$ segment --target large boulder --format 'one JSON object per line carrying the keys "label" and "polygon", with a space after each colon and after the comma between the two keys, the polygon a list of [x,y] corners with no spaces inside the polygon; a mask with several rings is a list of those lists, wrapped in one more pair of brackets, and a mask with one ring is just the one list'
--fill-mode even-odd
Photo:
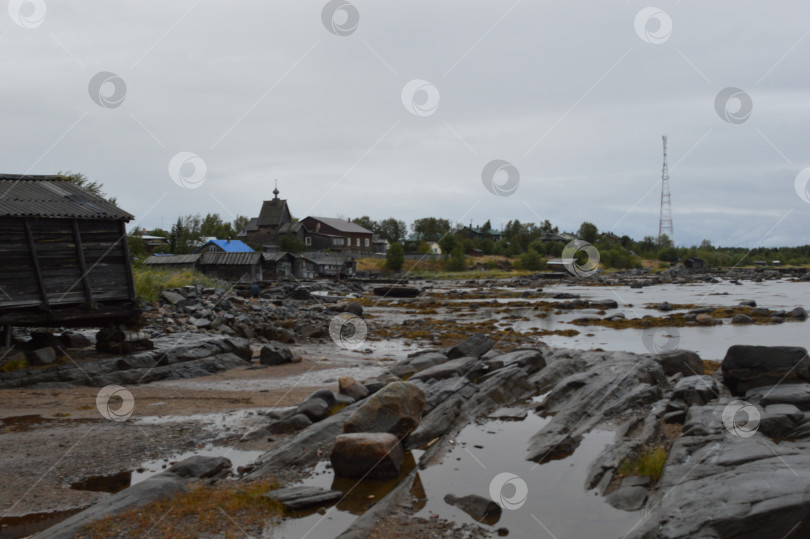
{"label": "large boulder", "polygon": [[661,365],[666,375],[671,376],[677,373],[681,373],[685,376],[701,375],[704,374],[704,366],[702,361],[698,354],[692,351],[677,349],[659,354],[655,357],[656,361]]}
{"label": "large boulder", "polygon": [[412,383],[399,381],[390,383],[366,399],[344,423],[344,433],[389,433],[403,439],[418,426],[425,403],[425,395],[424,391]]}
{"label": "large boulder", "polygon": [[672,399],[675,401],[680,401],[684,403],[688,406],[697,405],[703,405],[718,397],[719,393],[719,388],[713,377],[706,375],[695,375],[682,378],[677,382],[673,391]]}
{"label": "large boulder", "polygon": [[265,365],[278,365],[293,362],[293,354],[289,348],[279,343],[270,343],[263,346],[260,353],[260,364]]}
{"label": "large boulder", "polygon": [[398,475],[402,465],[404,453],[398,438],[394,434],[380,432],[374,433],[363,432],[338,435],[335,440],[335,444],[330,456],[335,475],[346,477],[356,477],[374,479],[384,479],[393,478]]}
{"label": "large boulder", "polygon": [[462,357],[468,357],[479,358],[488,352],[496,342],[486,335],[482,334],[475,334],[464,341],[447,349],[446,354],[449,359],[454,359]]}
{"label": "large boulder", "polygon": [[722,363],[723,381],[733,395],[743,395],[750,389],[757,387],[785,383],[810,382],[810,359],[805,348],[782,346],[773,347],[746,345],[735,345],[730,347]]}
{"label": "large boulder", "polygon": [[350,376],[341,376],[338,381],[339,389],[339,394],[346,395],[354,399],[355,401],[365,399],[369,394],[368,388]]}

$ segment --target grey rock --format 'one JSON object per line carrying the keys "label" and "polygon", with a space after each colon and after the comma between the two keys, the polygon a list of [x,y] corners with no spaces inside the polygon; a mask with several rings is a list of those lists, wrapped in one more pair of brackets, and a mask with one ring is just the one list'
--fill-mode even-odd
{"label": "grey rock", "polygon": [[810,382],[810,359],[805,348],[781,346],[775,347],[744,345],[734,345],[728,350],[722,363],[723,377],[724,383],[734,395],[742,395],[751,388],[781,383]]}
{"label": "grey rock", "polygon": [[662,367],[666,376],[671,376],[677,373],[681,373],[685,376],[700,375],[704,374],[704,366],[700,357],[697,353],[687,350],[678,349],[658,354],[655,358]]}
{"label": "grey rock", "polygon": [[323,401],[331,408],[336,402],[336,397],[334,393],[326,387],[321,389],[317,390],[308,396],[306,400],[319,399]]}
{"label": "grey rock", "polygon": [[64,348],[73,349],[87,348],[93,345],[93,341],[83,334],[74,332],[66,332],[61,334],[59,338]]}
{"label": "grey rock", "polygon": [[681,401],[685,403],[689,406],[705,404],[718,397],[719,392],[719,388],[716,381],[711,376],[703,375],[685,377],[678,381],[673,390],[672,399]]}
{"label": "grey rock", "polygon": [[802,411],[810,411],[810,384],[798,384],[788,383],[774,386],[767,386],[755,388],[748,391],[745,395],[746,401],[768,408],[775,405],[791,405]]}
{"label": "grey rock", "polygon": [[444,498],[444,502],[457,507],[469,515],[475,520],[480,522],[490,517],[497,517],[501,515],[502,511],[500,506],[490,499],[477,495],[469,495],[458,497],[448,493]]}
{"label": "grey rock", "polygon": [[736,436],[725,428],[722,417],[729,400],[723,399],[707,406],[693,406],[689,411],[682,435],[677,438],[670,450],[665,470],[656,488],[647,501],[650,510],[639,526],[628,535],[628,539],[654,538],[663,539],[753,537],[784,537],[790,533],[802,538],[810,529],[807,525],[810,477],[800,471],[810,467],[810,455],[802,444],[784,440],[777,444],[759,431],[748,437]]}
{"label": "grey rock", "polygon": [[802,320],[806,319],[808,315],[806,310],[801,307],[796,307],[787,313],[787,317],[788,316],[792,318],[802,319]]}
{"label": "grey rock", "polygon": [[364,311],[362,306],[359,302],[351,302],[345,305],[344,311],[357,316],[362,317]]}
{"label": "grey rock", "polygon": [[342,434],[336,437],[334,447],[330,455],[330,459],[335,474],[344,477],[357,477],[373,479],[384,479],[396,477],[399,473],[404,457],[404,452],[397,436],[383,432],[369,433],[363,432]]}
{"label": "grey rock", "polygon": [[369,392],[365,385],[359,383],[352,376],[343,376],[338,379],[339,389],[339,393],[351,397],[354,401],[363,399],[369,395]]}
{"label": "grey rock", "polygon": [[744,300],[738,303],[739,306],[743,306],[756,307],[757,305],[756,301],[754,300]]}
{"label": "grey rock", "polygon": [[174,291],[167,290],[162,292],[161,296],[165,300],[172,305],[176,305],[179,302],[185,299],[184,296]]}
{"label": "grey rock", "polygon": [[164,499],[187,491],[186,483],[189,479],[210,477],[218,474],[230,468],[230,461],[221,457],[204,457],[196,456],[176,464],[165,471],[112,495],[101,499],[98,503],[35,535],[39,539],[66,539],[77,535],[90,522],[109,516],[117,515],[133,508],[144,506],[154,501]]}
{"label": "grey rock", "polygon": [[296,409],[296,414],[302,414],[309,418],[313,422],[321,421],[329,416],[330,407],[328,404],[319,398],[310,398],[301,403]]}
{"label": "grey rock", "polygon": [[25,352],[29,365],[36,366],[52,365],[58,357],[55,349],[49,346]]}
{"label": "grey rock", "polygon": [[620,487],[615,491],[606,496],[606,501],[612,506],[617,509],[627,511],[636,511],[642,508],[647,498],[648,491],[646,486],[637,485],[633,477],[624,478]]}
{"label": "grey rock", "polygon": [[[431,367],[412,375],[409,380],[429,380],[434,379],[439,380],[468,374],[475,370],[480,373],[482,365],[477,359],[470,357],[460,357],[435,366]],[[478,365],[477,369],[474,367]]]}
{"label": "grey rock", "polygon": [[292,486],[268,492],[264,496],[281,504],[285,509],[294,510],[304,509],[309,507],[325,505],[338,500],[343,496],[343,492],[336,490],[329,490],[318,487],[310,486]]}
{"label": "grey rock", "polygon": [[462,357],[469,357],[478,358],[482,356],[494,346],[495,341],[486,335],[482,334],[475,334],[464,341],[447,349],[446,354],[449,359],[456,359]]}
{"label": "grey rock", "polygon": [[344,433],[392,433],[399,439],[403,439],[418,426],[425,403],[425,394],[422,389],[410,382],[394,382],[387,385],[379,391],[364,399],[360,405],[346,421],[344,425]]}
{"label": "grey rock", "polygon": [[270,343],[262,346],[260,353],[260,364],[265,365],[278,365],[292,362],[293,358],[293,354],[289,348],[278,343]]}
{"label": "grey rock", "polygon": [[732,317],[731,324],[753,324],[754,322],[753,318],[745,314],[739,313]]}

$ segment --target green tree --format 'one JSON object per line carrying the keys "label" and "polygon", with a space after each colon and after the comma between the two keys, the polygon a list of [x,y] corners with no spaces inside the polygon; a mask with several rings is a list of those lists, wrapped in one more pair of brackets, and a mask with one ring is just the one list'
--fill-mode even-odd
{"label": "green tree", "polygon": [[545,268],[547,264],[546,260],[540,256],[538,252],[531,248],[524,254],[520,256],[521,263],[524,269],[532,271],[537,271]]}
{"label": "green tree", "polygon": [[659,251],[658,255],[658,259],[669,262],[673,262],[673,263],[678,261],[678,253],[676,249],[672,247],[665,247]]}
{"label": "green tree", "polygon": [[492,226],[490,220],[487,220],[481,228],[481,232],[485,234],[490,231],[492,230]]}
{"label": "green tree", "polygon": [[455,248],[459,246],[459,242],[455,235],[451,234],[447,234],[439,242],[440,247],[445,255],[449,255]]}
{"label": "green tree", "polygon": [[306,244],[298,237],[288,230],[279,240],[279,247],[281,251],[288,252],[302,252],[306,250]]}
{"label": "green tree", "polygon": [[450,232],[451,228],[449,220],[439,218],[430,217],[426,218],[418,219],[412,225],[413,232],[422,240],[429,241],[438,241],[446,234]]}
{"label": "green tree", "polygon": [[388,218],[379,223],[378,234],[383,238],[389,241],[389,243],[401,243],[405,238],[407,234],[407,224],[403,221],[392,218]]}
{"label": "green tree", "polygon": [[215,237],[219,239],[226,239],[235,235],[230,223],[223,222],[223,221],[220,215],[215,213],[214,214],[208,213],[202,220],[200,224],[200,233],[202,237]]}
{"label": "green tree", "polygon": [[379,230],[379,224],[368,216],[360,216],[362,217],[352,219],[352,222],[376,234]]}
{"label": "green tree", "polygon": [[451,253],[449,258],[447,262],[447,269],[450,271],[464,271],[467,269],[465,256],[463,251],[460,247],[456,247]]}
{"label": "green tree", "polygon": [[232,228],[234,232],[234,234],[238,234],[246,229],[249,222],[249,218],[245,216],[238,215],[232,224]]}
{"label": "green tree", "polygon": [[598,235],[598,231],[597,227],[593,223],[587,222],[583,222],[580,227],[577,234],[581,239],[587,242],[592,244],[596,242]]}
{"label": "green tree", "polygon": [[91,181],[83,173],[76,173],[69,171],[59,171],[57,175],[98,196],[117,206],[117,198],[108,196],[103,190],[103,184],[97,181]]}
{"label": "green tree", "polygon": [[400,271],[404,264],[404,250],[402,244],[398,242],[395,242],[390,245],[386,254],[386,267],[393,271]]}

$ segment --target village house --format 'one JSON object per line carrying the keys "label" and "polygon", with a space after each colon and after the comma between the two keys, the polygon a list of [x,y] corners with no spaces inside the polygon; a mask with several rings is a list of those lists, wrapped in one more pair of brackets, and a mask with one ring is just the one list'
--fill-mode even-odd
{"label": "village house", "polygon": [[314,217],[310,216],[305,218],[301,221],[306,231],[304,238],[305,244],[310,250],[319,250],[372,252],[373,233],[358,224],[345,220],[336,218]]}
{"label": "village house", "polygon": [[240,240],[232,240],[229,238],[224,240],[216,239],[210,239],[203,245],[194,251],[196,253],[243,253],[255,252],[252,248]]}
{"label": "village house", "polygon": [[0,181],[0,257],[0,326],[91,326],[132,321],[137,316],[137,305],[125,225],[134,217],[112,203],[84,189],[62,176],[27,176],[2,174]]}
{"label": "village house", "polygon": [[476,240],[490,239],[494,242],[498,242],[502,239],[503,235],[502,231],[494,230],[495,229],[484,230],[479,227],[475,227],[471,226],[466,226],[459,230],[458,235],[467,239]]}
{"label": "village house", "polygon": [[251,251],[249,252],[210,252],[202,254],[198,264],[203,274],[210,277],[232,282],[257,282],[263,280],[263,258],[262,253]]}

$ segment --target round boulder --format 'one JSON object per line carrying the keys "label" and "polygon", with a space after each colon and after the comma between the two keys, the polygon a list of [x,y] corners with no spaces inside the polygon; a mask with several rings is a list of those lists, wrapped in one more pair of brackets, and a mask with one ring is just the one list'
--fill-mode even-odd
{"label": "round boulder", "polygon": [[745,314],[740,313],[733,316],[732,321],[731,319],[732,324],[753,324],[754,320],[749,316]]}
{"label": "round boulder", "polygon": [[263,346],[260,353],[260,364],[265,365],[278,365],[293,362],[293,354],[289,348],[278,343],[270,343]]}
{"label": "round boulder", "polygon": [[356,401],[361,400],[367,397],[369,393],[368,389],[364,385],[359,383],[352,376],[343,376],[338,379],[339,389],[339,393],[351,397]]}
{"label": "round boulder", "polygon": [[425,396],[424,391],[412,383],[399,381],[390,383],[366,399],[344,423],[344,433],[356,433],[383,432],[393,434],[399,439],[403,439],[418,426],[425,403]]}
{"label": "round boulder", "polygon": [[376,479],[387,479],[396,477],[399,473],[403,462],[404,454],[401,444],[395,435],[387,433],[363,433],[338,434],[330,458],[331,463],[336,476]]}
{"label": "round boulder", "polygon": [[356,302],[351,302],[345,305],[344,312],[356,315],[356,316],[361,317],[363,316],[363,307],[360,303],[355,301]]}

